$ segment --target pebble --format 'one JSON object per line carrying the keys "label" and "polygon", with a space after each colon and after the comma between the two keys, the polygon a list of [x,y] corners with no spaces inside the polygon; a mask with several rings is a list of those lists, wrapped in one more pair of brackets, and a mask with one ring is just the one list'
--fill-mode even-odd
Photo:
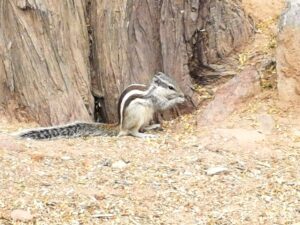
{"label": "pebble", "polygon": [[267,134],[271,134],[275,127],[275,122],[272,116],[267,114],[259,114],[261,115],[257,115],[257,120],[259,124],[259,129],[262,133]]}
{"label": "pebble", "polygon": [[25,221],[29,221],[33,219],[33,215],[29,212],[24,210],[18,209],[14,210],[11,213],[11,218],[14,220]]}
{"label": "pebble", "polygon": [[118,160],[120,161],[117,161],[112,164],[112,168],[118,169],[122,169],[128,166],[127,165],[123,160],[122,160]]}
{"label": "pebble", "polygon": [[214,167],[207,169],[206,173],[210,176],[222,173],[228,172],[228,168],[221,166],[217,166],[219,167]]}
{"label": "pebble", "polygon": [[61,159],[65,161],[71,160],[71,157],[69,156],[62,156]]}

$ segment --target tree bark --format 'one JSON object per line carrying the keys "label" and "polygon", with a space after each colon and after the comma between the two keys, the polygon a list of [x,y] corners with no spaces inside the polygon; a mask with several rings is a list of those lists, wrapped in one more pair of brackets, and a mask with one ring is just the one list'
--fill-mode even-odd
{"label": "tree bark", "polygon": [[149,83],[153,75],[158,71],[163,71],[177,80],[185,94],[189,97],[189,106],[184,109],[190,110],[199,103],[197,96],[193,91],[191,76],[201,76],[199,69],[227,56],[233,49],[247,41],[253,32],[252,22],[242,10],[238,1],[228,0],[224,1],[212,0],[158,0],[154,1],[110,0],[95,1],[89,0],[68,0],[64,1],[52,0],[3,0],[0,4],[0,102],[4,107],[10,99],[13,99],[27,110],[28,114],[33,115],[40,124],[50,124],[63,123],[75,120],[93,120],[94,101],[93,94],[99,101],[103,113],[104,121],[112,122],[117,120],[116,104],[119,94],[130,83]]}
{"label": "tree bark", "polygon": [[63,123],[73,120],[91,120],[94,105],[91,90],[89,71],[89,48],[88,37],[85,18],[85,1],[61,0],[2,0],[0,4],[0,82],[1,86],[0,91],[0,103],[5,106],[9,100],[13,99],[26,108],[29,115],[30,115],[42,125]]}
{"label": "tree bark", "polygon": [[163,71],[176,79],[186,95],[190,97],[190,102],[193,107],[199,102],[192,90],[191,74],[198,75],[199,68],[204,65],[208,65],[228,55],[234,49],[247,41],[253,32],[253,25],[238,3],[233,1],[202,0],[204,1],[187,0],[173,1],[169,0],[151,1],[140,1],[122,0],[116,1],[104,0],[100,3],[93,0],[91,10],[91,23],[94,35],[94,56],[93,63],[95,70],[93,77],[93,91],[99,93],[104,100],[104,104],[107,112],[108,120],[116,119],[116,104],[119,94],[124,87],[131,83],[148,83],[155,72]]}
{"label": "tree bark", "polygon": [[93,29],[93,56],[92,63],[94,71],[92,74],[93,92],[103,99],[103,103],[106,113],[106,120],[115,122],[117,115],[116,109],[118,97],[122,90],[128,85],[132,83],[148,83],[154,74],[161,69],[161,64],[159,36],[159,1],[138,1],[116,0],[104,0],[102,1],[91,1],[91,26]]}

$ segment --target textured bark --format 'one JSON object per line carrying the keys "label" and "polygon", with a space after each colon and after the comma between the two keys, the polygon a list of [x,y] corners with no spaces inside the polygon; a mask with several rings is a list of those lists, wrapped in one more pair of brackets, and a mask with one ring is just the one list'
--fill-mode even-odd
{"label": "textured bark", "polygon": [[278,46],[276,55],[277,61],[278,83],[278,87],[279,95],[283,100],[288,101],[300,103],[300,67],[299,63],[300,53],[300,0],[289,0],[287,8],[281,17],[280,30],[278,37]]}
{"label": "textured bark", "polygon": [[88,33],[87,35],[85,16],[85,5],[84,1],[78,1],[68,0],[64,1],[56,0],[2,0],[0,6],[0,103],[5,106],[10,99],[13,98],[27,109],[28,114],[32,115],[32,117],[42,125],[62,123],[77,119],[86,120],[91,120],[91,115],[93,112],[93,100],[90,89],[89,64],[88,58],[89,52]]}
{"label": "textured bark", "polygon": [[116,119],[116,101],[121,90],[127,85],[134,82],[144,83],[148,82],[156,71],[163,71],[173,77],[178,81],[186,95],[190,97],[190,105],[197,105],[197,97],[193,95],[191,76],[202,76],[198,73],[203,65],[208,65],[226,56],[235,48],[246,42],[254,31],[250,20],[236,1],[198,0],[179,0],[175,1],[167,0],[150,1],[114,0],[104,0],[99,2],[93,0],[91,10],[91,23],[94,35],[94,56],[93,61],[96,69],[93,75],[93,91],[103,98],[108,120]]}
{"label": "textured bark", "polygon": [[190,45],[190,50],[192,54],[190,69],[193,75],[199,75],[197,73],[199,66],[211,64],[225,57],[232,52],[235,48],[240,46],[249,40],[249,38],[253,33],[254,28],[252,21],[241,8],[239,1],[228,1],[208,0],[200,1],[192,0],[186,6],[185,27],[187,31],[185,36]]}
{"label": "textured bark", "polygon": [[117,120],[116,105],[119,94],[129,83],[148,83],[156,71],[163,71],[176,79],[185,93],[190,98],[189,105],[183,110],[190,110],[198,103],[197,96],[193,94],[191,76],[200,76],[201,67],[217,61],[227,55],[236,47],[247,41],[253,30],[251,23],[240,7],[238,1],[228,0],[224,1],[212,0],[156,0],[150,1],[134,0],[105,0],[99,1],[85,0],[67,0],[63,1],[53,0],[2,0],[0,5],[0,103],[5,106],[9,99],[13,99],[22,106],[42,124],[51,124],[62,123],[75,120],[91,120],[93,115],[94,101],[92,95],[96,96],[103,112],[104,121],[111,122]]}
{"label": "textured bark", "polygon": [[115,0],[104,0],[102,1],[91,1],[91,25],[93,29],[94,44],[92,65],[95,70],[92,75],[93,91],[97,96],[103,99],[104,106],[106,113],[106,119],[110,121],[115,120],[117,114],[116,109],[118,96],[125,87],[132,83],[148,83],[154,74],[161,69],[161,64],[159,36],[158,27],[159,29],[159,1],[137,1]]}

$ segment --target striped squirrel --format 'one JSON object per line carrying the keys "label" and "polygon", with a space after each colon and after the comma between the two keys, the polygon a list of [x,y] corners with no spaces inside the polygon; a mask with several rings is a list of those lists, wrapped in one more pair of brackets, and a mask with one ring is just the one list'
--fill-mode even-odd
{"label": "striped squirrel", "polygon": [[185,101],[184,95],[175,81],[161,71],[154,76],[150,85],[148,86],[140,84],[133,84],[127,87],[122,93],[118,101],[118,110],[119,124],[113,124],[95,123],[77,122],[61,126],[40,128],[24,131],[17,134],[17,137],[35,139],[50,139],[60,137],[98,136],[121,136],[130,135],[141,138],[154,137],[153,135],[139,132],[143,129],[146,130],[157,127],[159,125],[149,126],[149,125],[155,112],[162,111],[170,108]]}

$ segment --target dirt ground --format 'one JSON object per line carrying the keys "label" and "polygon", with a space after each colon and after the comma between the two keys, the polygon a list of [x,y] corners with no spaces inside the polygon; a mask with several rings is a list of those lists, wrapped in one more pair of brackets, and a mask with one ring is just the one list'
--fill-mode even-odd
{"label": "dirt ground", "polygon": [[[0,224],[115,224],[294,224],[300,223],[300,107],[283,103],[278,100],[275,88],[262,87],[262,91],[256,97],[241,105],[235,113],[221,123],[205,126],[198,124],[197,120],[203,108],[192,114],[181,117],[173,121],[164,123],[164,131],[158,132],[160,138],[147,140],[130,137],[98,137],[45,141],[17,140],[9,133],[23,127],[29,127],[34,124],[22,124],[0,119]],[[249,12],[257,7],[269,15],[269,19],[258,23],[259,30],[254,41],[242,50],[242,55],[259,54],[274,54],[272,44],[276,19],[281,10],[269,10],[270,4],[276,1],[266,1],[250,0],[245,4]],[[27,215],[34,217],[27,222],[15,221],[11,219],[11,213],[17,209],[28,211]]]}

